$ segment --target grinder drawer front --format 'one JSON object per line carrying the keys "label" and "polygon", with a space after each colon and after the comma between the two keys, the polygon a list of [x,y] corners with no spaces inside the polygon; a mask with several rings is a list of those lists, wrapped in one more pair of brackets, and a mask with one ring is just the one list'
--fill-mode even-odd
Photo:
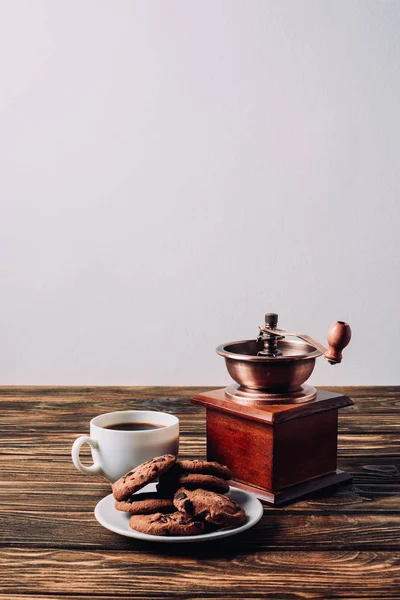
{"label": "grinder drawer front", "polygon": [[214,460],[226,465],[231,469],[233,480],[251,484],[266,489],[271,489],[273,484],[272,476],[273,472],[273,433],[271,425],[246,419],[230,414],[224,413],[207,408],[207,454],[208,460]]}
{"label": "grinder drawer front", "polygon": [[285,421],[274,425],[273,440],[273,467],[272,490],[280,490],[298,483],[336,471],[337,463],[337,432],[338,410],[331,410]]}

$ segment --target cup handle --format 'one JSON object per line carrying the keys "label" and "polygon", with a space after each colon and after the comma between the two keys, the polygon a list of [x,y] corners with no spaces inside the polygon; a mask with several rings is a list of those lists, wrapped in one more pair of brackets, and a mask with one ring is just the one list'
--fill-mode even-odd
{"label": "cup handle", "polygon": [[73,463],[77,469],[86,474],[101,474],[102,470],[100,464],[95,462],[90,466],[86,466],[81,463],[79,455],[82,444],[87,443],[93,449],[98,449],[98,445],[97,441],[92,438],[88,436],[81,436],[77,438],[73,444],[71,454]]}

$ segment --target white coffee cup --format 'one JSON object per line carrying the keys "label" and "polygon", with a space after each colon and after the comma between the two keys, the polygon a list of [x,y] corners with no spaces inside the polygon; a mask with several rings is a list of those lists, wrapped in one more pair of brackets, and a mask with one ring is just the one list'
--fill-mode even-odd
{"label": "white coffee cup", "polygon": [[[179,421],[177,417],[164,412],[133,410],[107,413],[94,417],[90,422],[90,436],[81,436],[76,439],[72,447],[72,460],[76,468],[82,472],[88,474],[102,475],[112,483],[132,468],[152,458],[166,454],[178,455],[179,445]],[[119,430],[107,429],[108,426],[131,422],[140,423],[148,423],[161,426],[155,429],[141,430]],[[79,456],[80,448],[84,443],[88,443],[91,448],[93,465],[87,467],[81,463]]]}

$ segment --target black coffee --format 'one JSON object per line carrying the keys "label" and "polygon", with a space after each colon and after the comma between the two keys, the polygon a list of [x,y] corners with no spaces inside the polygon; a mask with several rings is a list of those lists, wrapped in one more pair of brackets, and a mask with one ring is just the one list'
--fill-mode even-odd
{"label": "black coffee", "polygon": [[137,431],[152,430],[162,428],[166,426],[152,423],[142,422],[123,422],[119,423],[110,425],[103,427],[106,429],[124,431]]}

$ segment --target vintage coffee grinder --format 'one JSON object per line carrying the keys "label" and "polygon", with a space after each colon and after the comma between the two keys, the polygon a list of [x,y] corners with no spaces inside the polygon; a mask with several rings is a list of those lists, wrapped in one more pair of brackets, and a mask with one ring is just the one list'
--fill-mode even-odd
{"label": "vintage coffee grinder", "polygon": [[351,337],[351,328],[346,322],[338,321],[330,329],[327,337],[328,349],[305,334],[294,333],[278,328],[278,314],[268,313],[256,339],[226,343],[217,348],[217,353],[224,357],[228,371],[236,383],[225,388],[199,394],[191,402],[205,406],[207,415],[207,458],[228,465],[232,471],[232,484],[255,494],[264,502],[279,505],[299,498],[307,494],[352,479],[349,475],[337,468],[337,443],[338,409],[354,404],[348,397],[323,390],[318,390],[305,383],[313,371],[316,358],[322,355],[333,365],[341,362],[343,348],[347,346]]}

